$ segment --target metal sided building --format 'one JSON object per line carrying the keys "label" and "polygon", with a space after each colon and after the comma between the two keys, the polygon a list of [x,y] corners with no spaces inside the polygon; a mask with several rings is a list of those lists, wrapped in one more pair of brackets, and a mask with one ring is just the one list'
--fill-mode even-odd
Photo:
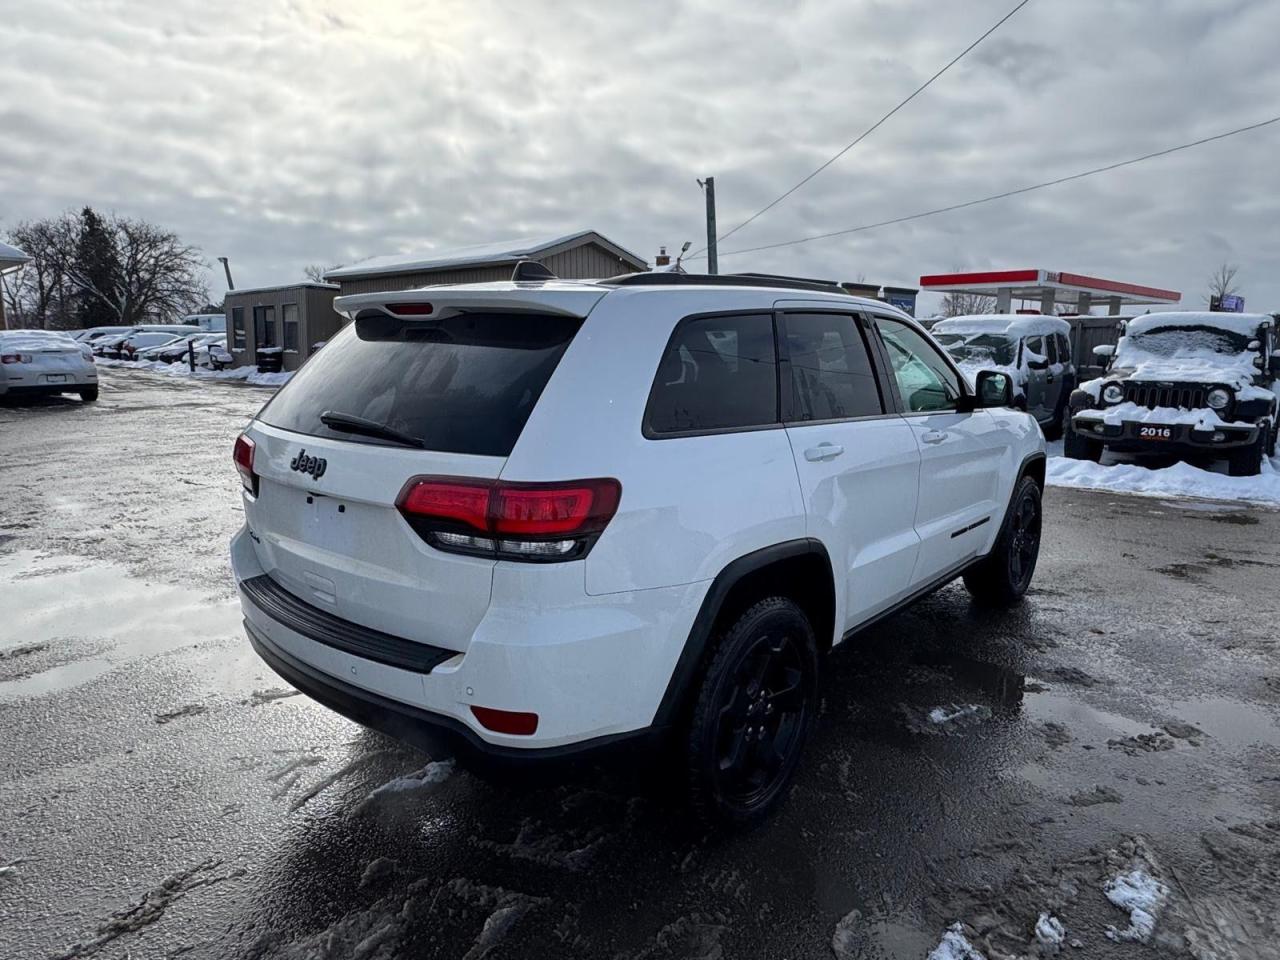
{"label": "metal sided building", "polygon": [[645,260],[591,229],[572,234],[474,245],[416,255],[381,256],[327,271],[324,279],[339,284],[341,295],[409,289],[432,285],[510,280],[515,264],[523,260],[533,260],[541,263],[557,276],[566,279],[602,279],[649,269]]}
{"label": "metal sided building", "polygon": [[333,310],[333,302],[338,293],[337,284],[302,282],[281,286],[229,290],[225,298],[227,347],[234,359],[234,366],[255,365],[260,362],[260,350],[281,351],[283,370],[296,370],[318,346],[334,335],[343,324],[344,318]]}

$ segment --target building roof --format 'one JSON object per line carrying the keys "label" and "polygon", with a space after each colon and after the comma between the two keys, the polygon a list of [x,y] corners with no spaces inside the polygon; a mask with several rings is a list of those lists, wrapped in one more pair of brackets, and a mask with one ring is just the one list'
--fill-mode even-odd
{"label": "building roof", "polygon": [[308,281],[299,281],[299,282],[269,286],[264,286],[253,288],[238,288],[227,291],[226,298],[244,295],[256,294],[306,288],[337,291],[339,288],[337,284]]}
{"label": "building roof", "polygon": [[14,267],[24,264],[31,259],[27,254],[17,248],[4,243],[0,241],[0,270],[8,269]]}
{"label": "building roof", "polygon": [[328,271],[324,275],[326,280],[347,280],[359,277],[452,270],[508,264],[527,258],[539,258],[590,242],[596,243],[641,270],[646,269],[646,261],[591,229],[563,235],[533,237],[465,246],[416,254],[399,254],[375,257]]}
{"label": "building roof", "polygon": [[1038,299],[1046,292],[1088,293],[1101,298],[1115,298],[1125,304],[1176,303],[1181,300],[1181,292],[1078,274],[1038,269],[988,271],[921,276],[920,281],[922,289],[940,293],[965,292],[995,296],[1002,290],[1009,290],[1014,299]]}

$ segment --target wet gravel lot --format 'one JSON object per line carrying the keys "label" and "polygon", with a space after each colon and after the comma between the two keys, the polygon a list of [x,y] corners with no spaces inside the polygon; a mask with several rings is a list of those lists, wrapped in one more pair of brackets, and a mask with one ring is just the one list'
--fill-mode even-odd
{"label": "wet gravel lot", "polygon": [[[952,925],[987,958],[1050,955],[1057,947],[1034,939],[1042,912],[1062,925],[1064,957],[1280,957],[1280,514],[1249,508],[1049,490],[1041,565],[1030,597],[1016,612],[985,613],[953,585],[837,652],[828,665],[823,715],[790,801],[767,825],[745,836],[706,836],[688,823],[661,769],[581,773],[565,783],[492,784],[348,723],[291,691],[253,656],[242,636],[224,554],[241,515],[229,448],[267,391],[103,370],[102,399],[0,408],[0,957],[579,958],[922,958]],[[1103,895],[1108,879],[1143,875],[1157,884],[1152,929]]]}

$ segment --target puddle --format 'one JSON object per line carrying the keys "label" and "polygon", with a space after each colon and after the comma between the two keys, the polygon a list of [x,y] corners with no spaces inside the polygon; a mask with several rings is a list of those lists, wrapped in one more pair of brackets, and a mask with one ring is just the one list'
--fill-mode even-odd
{"label": "puddle", "polygon": [[1215,740],[1231,746],[1280,745],[1280,723],[1275,710],[1226,698],[1202,698],[1192,700],[1167,702],[1165,706],[1169,713],[1180,721],[1194,725],[1205,733],[1204,742],[1211,743]]}
{"label": "puddle", "polygon": [[1159,505],[1187,511],[1213,513],[1225,513],[1236,512],[1240,509],[1238,504],[1232,503],[1213,502],[1194,500],[1161,500]]}
{"label": "puddle", "polygon": [[1072,696],[1048,690],[1024,702],[1028,718],[1039,722],[1052,721],[1066,728],[1073,737],[1083,742],[1096,744],[1104,748],[1107,739],[1117,736],[1134,736],[1153,733],[1157,729],[1150,724],[1093,707]]}
{"label": "puddle", "polygon": [[0,625],[0,652],[36,644],[45,644],[56,660],[60,651],[84,646],[93,651],[82,659],[61,662],[28,676],[0,683],[0,701],[44,695],[78,686],[92,680],[128,659],[149,656],[212,639],[238,634],[241,617],[235,600],[212,602],[186,588],[137,580],[120,567],[75,557],[51,556],[34,551],[20,551],[0,557],[0,595],[3,599],[4,618]]}

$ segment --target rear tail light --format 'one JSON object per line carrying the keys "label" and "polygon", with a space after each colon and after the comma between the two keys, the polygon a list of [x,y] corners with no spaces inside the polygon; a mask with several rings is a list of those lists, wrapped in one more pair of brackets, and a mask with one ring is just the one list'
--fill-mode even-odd
{"label": "rear tail light", "polygon": [[471,711],[483,727],[491,731],[515,735],[531,735],[536,733],[539,719],[537,713],[510,711],[472,705]]}
{"label": "rear tail light", "polygon": [[549,483],[514,483],[492,480],[423,477],[410,480],[396,502],[401,513],[421,537],[440,550],[514,560],[545,562],[571,560],[585,556],[617,510],[622,488],[617,480],[606,478]]}
{"label": "rear tail light", "polygon": [[254,471],[255,442],[244,434],[237,436],[233,450],[233,461],[240,475],[245,490],[255,496],[258,492],[258,478]]}
{"label": "rear tail light", "polygon": [[386,304],[386,309],[394,314],[402,316],[424,316],[431,315],[434,309],[432,303],[422,302],[415,303],[392,303]]}
{"label": "rear tail light", "polygon": [[32,354],[13,353],[0,355],[0,363],[5,364],[32,363]]}

